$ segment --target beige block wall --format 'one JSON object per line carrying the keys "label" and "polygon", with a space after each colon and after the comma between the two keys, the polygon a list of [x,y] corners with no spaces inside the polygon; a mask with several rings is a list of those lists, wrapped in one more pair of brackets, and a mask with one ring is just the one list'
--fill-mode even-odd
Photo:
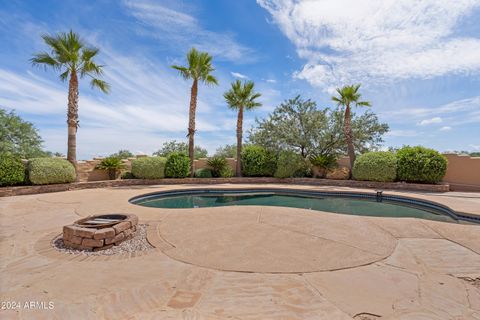
{"label": "beige block wall", "polygon": [[450,190],[467,191],[480,191],[480,157],[475,157],[453,154],[443,154],[447,157],[448,161],[447,171],[443,181],[450,183]]}

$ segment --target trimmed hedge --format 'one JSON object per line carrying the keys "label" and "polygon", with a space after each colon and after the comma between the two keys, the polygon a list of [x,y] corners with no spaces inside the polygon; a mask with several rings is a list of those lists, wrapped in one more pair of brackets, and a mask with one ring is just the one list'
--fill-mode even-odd
{"label": "trimmed hedge", "polygon": [[146,179],[160,179],[165,177],[165,167],[167,159],[163,157],[159,157],[155,156],[156,157],[144,157],[132,160],[131,173],[135,178]]}
{"label": "trimmed hedge", "polygon": [[195,177],[200,178],[212,178],[212,171],[210,169],[206,168],[200,168],[195,171]]}
{"label": "trimmed hedge", "polygon": [[76,181],[76,175],[74,166],[68,161],[64,159],[58,158],[34,158],[29,160],[28,165],[28,176],[31,183],[37,185],[51,184],[68,183]]}
{"label": "trimmed hedge", "polygon": [[432,183],[436,183],[440,182],[446,173],[448,162],[447,158],[435,150],[419,146],[412,147],[406,146],[397,151],[398,167],[397,175],[399,180],[409,182]]}
{"label": "trimmed hedge", "polygon": [[397,159],[394,153],[388,152],[369,152],[359,156],[355,161],[352,172],[354,179],[359,180],[386,182],[391,182],[395,180],[397,173]]}
{"label": "trimmed hedge", "polygon": [[25,167],[19,158],[9,154],[4,155],[0,156],[0,186],[10,186],[24,183],[25,179]]}
{"label": "trimmed hedge", "polygon": [[258,176],[273,176],[276,169],[276,160],[274,155],[269,152],[264,148],[260,146],[254,145],[246,145],[242,151],[241,157],[242,173],[245,176],[257,177]]}
{"label": "trimmed hedge", "polygon": [[307,168],[305,161],[302,156],[292,151],[282,151],[278,157],[277,164],[277,168],[275,172],[274,177],[279,178],[283,178],[300,177],[304,176]]}
{"label": "trimmed hedge", "polygon": [[186,155],[182,153],[171,153],[168,157],[165,166],[165,176],[168,178],[187,178],[190,174],[190,158]]}

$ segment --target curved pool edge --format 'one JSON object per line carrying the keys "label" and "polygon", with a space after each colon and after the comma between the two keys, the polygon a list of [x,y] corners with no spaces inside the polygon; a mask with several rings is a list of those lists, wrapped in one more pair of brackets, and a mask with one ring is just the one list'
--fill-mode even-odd
{"label": "curved pool edge", "polygon": [[[283,194],[318,196],[328,196],[340,198],[361,199],[368,199],[370,200],[377,199],[378,195],[377,191],[369,192],[369,189],[358,191],[349,190],[335,191],[318,190],[293,188],[289,187],[274,187],[270,186],[266,187],[259,187],[255,185],[238,187],[225,186],[219,187],[211,187],[211,184],[201,188],[195,187],[180,188],[171,190],[157,191],[145,193],[131,197],[128,201],[130,204],[142,206],[138,202],[145,199],[163,196],[171,196],[180,195],[210,193],[238,193],[273,192]],[[465,222],[469,223],[480,224],[480,214],[474,214],[466,212],[457,211],[443,203],[422,198],[422,194],[412,194],[416,196],[401,195],[382,190],[382,194],[381,199],[401,205],[406,205],[411,204],[419,207],[426,211],[427,209],[439,211],[443,214],[448,216],[457,222]]]}

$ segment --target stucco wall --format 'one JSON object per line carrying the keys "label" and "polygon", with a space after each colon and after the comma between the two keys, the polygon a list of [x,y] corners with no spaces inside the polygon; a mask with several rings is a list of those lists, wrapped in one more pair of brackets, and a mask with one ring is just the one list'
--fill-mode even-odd
{"label": "stucco wall", "polygon": [[480,191],[480,157],[473,157],[461,155],[453,154],[443,154],[447,157],[448,161],[447,171],[443,181],[449,183],[451,187],[451,190],[455,190],[462,191],[460,190],[471,191]]}

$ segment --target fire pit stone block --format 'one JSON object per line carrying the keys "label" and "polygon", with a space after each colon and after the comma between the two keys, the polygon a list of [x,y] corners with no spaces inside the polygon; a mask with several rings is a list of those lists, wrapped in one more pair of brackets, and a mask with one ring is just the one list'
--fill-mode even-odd
{"label": "fire pit stone block", "polygon": [[93,250],[95,251],[109,249],[114,245],[118,245],[124,241],[132,238],[138,223],[138,216],[131,214],[116,214],[114,215],[102,215],[89,217],[76,221],[74,224],[63,227],[63,240],[66,247],[81,250]]}

